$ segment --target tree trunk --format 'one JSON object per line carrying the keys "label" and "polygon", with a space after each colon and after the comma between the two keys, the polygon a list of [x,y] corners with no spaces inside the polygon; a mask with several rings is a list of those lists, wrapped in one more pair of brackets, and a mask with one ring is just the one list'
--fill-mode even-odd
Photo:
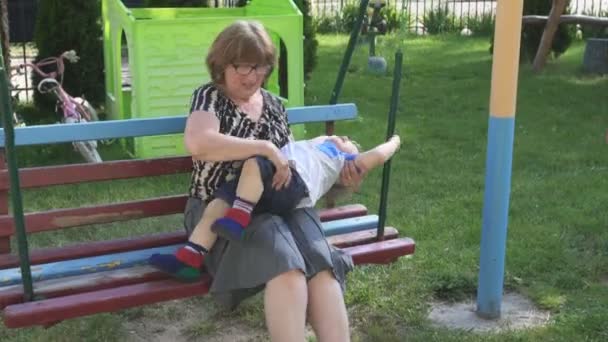
{"label": "tree trunk", "polygon": [[5,70],[10,70],[10,39],[9,30],[8,7],[8,0],[0,0],[0,16],[1,14],[0,23],[0,37],[2,44],[2,56],[4,60]]}
{"label": "tree trunk", "polygon": [[540,72],[543,68],[546,62],[547,57],[550,51],[554,36],[559,25],[561,15],[564,11],[566,6],[566,0],[553,0],[552,6],[537,52],[533,64],[533,70],[536,72]]}

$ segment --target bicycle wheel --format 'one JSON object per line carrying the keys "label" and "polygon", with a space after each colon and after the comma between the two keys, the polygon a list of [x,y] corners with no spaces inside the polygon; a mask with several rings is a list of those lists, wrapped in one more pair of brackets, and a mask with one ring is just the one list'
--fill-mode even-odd
{"label": "bicycle wheel", "polygon": [[[78,141],[72,143],[74,147],[84,158],[88,163],[98,163],[103,161],[100,156],[97,150],[97,140],[89,140],[87,141]],[[71,117],[67,117],[63,119],[65,123],[72,123],[87,122],[86,119],[82,118],[79,120],[75,118]]]}
{"label": "bicycle wheel", "polygon": [[85,99],[81,97],[75,97],[74,100],[78,105],[77,110],[82,111],[81,114],[84,118],[90,119],[90,121],[99,121],[98,115],[97,112],[91,104]]}
{"label": "bicycle wheel", "polygon": [[103,161],[100,156],[97,150],[95,141],[80,141],[78,142],[73,142],[73,144],[76,149],[84,158],[88,163],[99,163]]}
{"label": "bicycle wheel", "polygon": [[[99,118],[97,112],[94,108],[86,99],[79,97],[72,98],[77,105],[76,107],[81,116],[84,120],[88,120],[89,117],[91,121],[99,121]],[[107,145],[112,144],[116,139],[104,139],[98,141],[102,143],[102,144]]]}

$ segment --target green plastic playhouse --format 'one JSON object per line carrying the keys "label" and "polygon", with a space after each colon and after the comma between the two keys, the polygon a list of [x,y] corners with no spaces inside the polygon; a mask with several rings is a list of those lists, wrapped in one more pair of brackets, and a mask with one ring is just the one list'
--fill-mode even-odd
{"label": "green plastic playhouse", "polygon": [[[193,89],[211,80],[205,65],[206,53],[218,33],[237,19],[248,19],[260,21],[269,32],[279,52],[279,43],[282,39],[287,52],[287,95],[285,99],[286,106],[300,106],[304,104],[303,41],[303,31],[302,16],[295,4],[290,0],[253,0],[244,7],[230,8],[128,8],[119,0],[102,0],[104,30],[104,53],[106,73],[106,109],[111,119],[144,118],[186,114]],[[185,153],[181,135],[135,138],[129,146],[135,156],[142,158],[181,154]],[[278,72],[274,71],[267,83],[267,90],[280,95]]]}

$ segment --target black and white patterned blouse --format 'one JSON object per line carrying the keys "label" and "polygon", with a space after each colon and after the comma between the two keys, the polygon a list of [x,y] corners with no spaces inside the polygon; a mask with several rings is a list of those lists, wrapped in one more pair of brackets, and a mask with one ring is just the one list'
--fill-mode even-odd
{"label": "black and white patterned blouse", "polygon": [[[238,107],[235,103],[213,84],[207,84],[196,89],[192,95],[190,113],[194,111],[206,111],[215,114],[220,123],[219,132],[231,136],[250,139],[269,140],[280,148],[289,141],[291,133],[288,124],[285,108],[277,97],[262,89],[263,103],[262,113],[257,122],[251,121]],[[193,159],[193,171],[191,177],[190,196],[199,198],[205,201],[210,201],[216,189],[225,181],[234,177],[242,165],[242,161],[207,162]]]}

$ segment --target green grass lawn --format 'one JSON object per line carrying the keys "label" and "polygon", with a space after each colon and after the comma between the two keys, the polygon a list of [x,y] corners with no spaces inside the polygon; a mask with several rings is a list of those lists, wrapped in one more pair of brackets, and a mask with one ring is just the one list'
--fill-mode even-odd
{"label": "green grass lawn", "polygon": [[[354,341],[608,341],[608,147],[603,138],[608,126],[608,78],[585,76],[580,72],[584,43],[578,42],[557,60],[550,61],[544,73],[535,76],[527,64],[520,71],[506,265],[505,288],[529,296],[538,306],[551,312],[551,323],[545,327],[492,334],[450,331],[434,327],[426,318],[433,300],[457,301],[473,299],[476,292],[485,167],[491,70],[488,38],[463,38],[456,36],[420,38],[396,37],[382,38],[377,50],[393,67],[393,54],[399,47],[404,53],[404,72],[396,130],[402,137],[403,147],[394,159],[387,222],[418,242],[416,254],[388,266],[358,267],[349,277],[346,295]],[[220,310],[207,298],[190,299],[68,321],[45,330],[39,328],[15,330],[0,329],[0,341],[138,341],[133,331],[145,331],[152,339],[177,325],[181,339],[219,340],[223,334],[250,334],[252,340],[265,340],[261,300],[258,296],[231,314]],[[366,74],[367,46],[359,45],[356,52],[339,102],[356,102],[360,112],[359,120],[337,124],[337,134],[348,134],[367,148],[384,140],[392,78]],[[107,183],[26,192],[25,207],[37,209],[186,192],[188,175],[151,180],[125,181],[108,188]],[[172,230],[180,225],[180,216],[43,234],[33,239],[34,246],[45,246],[160,230],[158,224]],[[346,36],[321,36],[319,51],[319,62],[307,87],[307,104],[327,104],[347,40]],[[381,171],[372,171],[361,191],[349,201],[365,203],[374,213],[378,205]],[[322,133],[321,125],[307,127],[310,136]]]}

